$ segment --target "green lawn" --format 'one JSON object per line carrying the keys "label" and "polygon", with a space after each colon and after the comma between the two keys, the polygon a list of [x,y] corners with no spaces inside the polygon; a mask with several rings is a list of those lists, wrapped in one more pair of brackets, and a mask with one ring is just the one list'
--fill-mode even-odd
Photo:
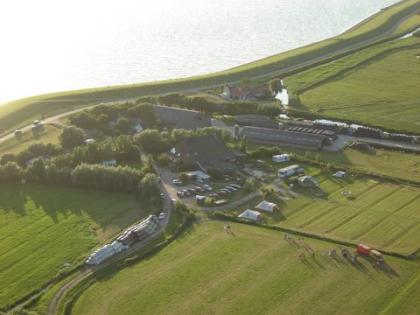
{"label": "green lawn", "polygon": [[[420,188],[384,183],[369,179],[356,178],[343,181],[324,174],[316,176],[320,183],[321,189],[326,193],[326,197],[316,197],[315,193],[303,190],[298,197],[280,203],[280,216],[266,217],[269,223],[297,229],[316,234],[323,235],[336,239],[367,243],[374,247],[407,255],[411,254],[420,249]],[[353,200],[348,199],[342,191],[350,191],[354,198]]]}
{"label": "green lawn", "polygon": [[33,144],[41,142],[44,143],[50,143],[55,144],[59,143],[59,136],[62,130],[56,126],[50,125],[45,125],[44,130],[41,132],[35,135],[30,131],[23,133],[21,139],[13,138],[0,143],[0,156],[7,153],[13,153],[17,154],[24,150]]}
{"label": "green lawn", "polygon": [[60,272],[73,267],[85,257],[93,247],[109,238],[131,223],[145,215],[145,211],[141,209],[132,196],[123,194],[99,192],[33,184],[12,184],[1,186],[0,197],[0,308],[10,304],[41,286]]}
{"label": "green lawn", "polygon": [[381,271],[375,271],[366,260],[360,259],[362,267],[356,267],[341,259],[337,262],[325,255],[327,249],[338,247],[329,243],[307,239],[304,241],[316,251],[315,259],[308,257],[305,264],[298,259],[299,253],[304,252],[303,246],[295,247],[284,241],[282,233],[239,224],[231,224],[235,237],[223,232],[223,223],[212,221],[195,226],[194,230],[182,237],[154,256],[135,265],[100,279],[81,295],[75,305],[72,314],[94,315],[131,314],[324,314],[378,314],[387,309],[387,314],[399,314],[402,308],[405,314],[417,314],[420,293],[419,263],[388,257],[387,262],[399,275],[393,276]]}
{"label": "green lawn", "polygon": [[[323,84],[310,89],[300,95],[300,101],[306,109],[322,115],[335,118],[352,120],[389,129],[418,133],[420,129],[420,107],[418,101],[420,97],[420,59],[416,57],[420,54],[420,45],[417,48],[403,50],[378,58],[374,61],[355,68],[324,82]],[[415,40],[419,45],[420,39]],[[336,67],[333,63],[330,67]]]}

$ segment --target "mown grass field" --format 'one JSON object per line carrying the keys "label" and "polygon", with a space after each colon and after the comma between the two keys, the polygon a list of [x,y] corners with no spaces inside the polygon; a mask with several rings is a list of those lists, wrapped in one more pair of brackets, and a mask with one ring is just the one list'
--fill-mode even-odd
{"label": "mown grass field", "polygon": [[[339,180],[329,176],[322,174],[315,177],[320,181],[320,188],[326,193],[326,197],[318,197],[312,192],[304,191],[297,197],[280,203],[280,216],[276,215],[272,218],[268,218],[268,222],[317,234],[327,236],[331,238],[357,242],[363,242],[377,248],[408,255],[420,250],[420,189],[415,187],[384,183],[371,179],[361,179]],[[351,192],[353,199],[348,198],[343,192]]]}
{"label": "mown grass field", "polygon": [[[328,80],[322,84],[306,91],[300,95],[300,103],[308,110],[331,117],[352,120],[389,129],[418,133],[420,129],[420,108],[418,101],[420,94],[420,59],[416,57],[420,55],[420,45],[416,48],[404,50],[380,57],[370,63],[355,68],[348,72]],[[415,40],[420,44],[420,39]]]}
{"label": "mown grass field", "polygon": [[[382,11],[365,22],[344,33],[333,38],[272,56],[223,71],[194,77],[149,83],[70,91],[34,96],[7,103],[0,106],[0,134],[25,124],[35,119],[39,119],[41,115],[48,116],[68,111],[77,107],[86,106],[97,103],[138,98],[143,96],[183,91],[221,85],[231,82],[238,82],[245,78],[269,77],[287,72],[293,68],[327,56],[334,57],[338,52],[342,52],[349,48],[355,49],[362,43],[366,44],[370,38],[375,40],[404,33],[420,23],[412,20],[413,13],[418,9],[418,0],[405,0],[392,7]],[[393,27],[405,16],[411,15],[406,22],[395,29]]]}
{"label": "mown grass field", "polygon": [[81,295],[75,305],[72,314],[98,314],[102,315],[123,314],[331,314],[378,314],[389,307],[387,314],[397,314],[403,309],[405,314],[415,314],[418,310],[420,290],[418,275],[420,271],[418,262],[413,262],[387,257],[388,264],[397,272],[398,276],[374,270],[366,260],[360,259],[362,266],[356,267],[341,259],[336,261],[326,256],[326,250],[338,246],[325,242],[305,239],[305,243],[316,252],[315,259],[308,257],[306,263],[299,261],[298,254],[305,251],[301,245],[296,248],[283,239],[283,233],[237,224],[231,224],[235,237],[223,232],[223,223],[212,221],[195,226],[194,230],[174,242],[153,257],[121,271],[101,278]]}
{"label": "mown grass field", "polygon": [[7,153],[12,153],[16,154],[24,150],[33,144],[42,142],[43,143],[50,143],[55,144],[59,143],[59,136],[63,130],[53,125],[45,125],[44,130],[40,133],[35,135],[30,131],[24,132],[21,138],[17,139],[16,137],[12,138],[0,143],[0,156]]}
{"label": "mown grass field", "polygon": [[144,216],[145,212],[139,206],[133,197],[125,194],[107,193],[33,184],[12,184],[0,186],[0,308],[10,304],[33,291],[61,272],[75,267],[91,249],[101,242],[105,241],[125,227]]}

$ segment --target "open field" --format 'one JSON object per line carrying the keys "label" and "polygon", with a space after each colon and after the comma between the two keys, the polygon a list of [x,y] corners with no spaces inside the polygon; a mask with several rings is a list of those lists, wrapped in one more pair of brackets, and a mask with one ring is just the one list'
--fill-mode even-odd
{"label": "open field", "polygon": [[420,39],[415,39],[419,44],[417,48],[407,49],[382,56],[371,62],[354,68],[352,70],[327,80],[322,84],[306,91],[300,95],[300,101],[303,107],[316,113],[340,119],[352,120],[389,129],[418,133],[420,129],[420,108],[418,101],[420,94],[420,59],[416,57],[420,54]]}
{"label": "open field", "polygon": [[126,194],[106,193],[32,184],[11,184],[1,186],[0,193],[0,276],[0,308],[8,305],[38,288],[59,273],[75,267],[88,252],[99,243],[105,241],[125,227],[145,215],[133,197]]}
{"label": "open field", "polygon": [[35,136],[31,131],[23,132],[21,139],[12,138],[0,143],[0,156],[7,153],[14,153],[16,154],[24,150],[33,144],[41,142],[44,143],[50,143],[55,144],[59,143],[59,136],[62,130],[56,126],[50,125],[45,125],[43,131]]}
{"label": "open field", "polygon": [[148,83],[71,91],[41,95],[27,98],[4,104],[0,108],[0,134],[27,123],[34,119],[39,119],[41,115],[47,116],[71,110],[76,107],[103,102],[137,98],[147,95],[159,94],[204,88],[209,88],[213,86],[239,81],[245,78],[258,78],[284,74],[323,61],[327,58],[333,58],[390,37],[398,36],[420,24],[416,22],[404,23],[405,18],[411,20],[420,6],[417,0],[406,0],[385,10],[341,35],[327,40],[266,58],[234,68],[211,74],[182,79]]}
{"label": "open field", "polygon": [[[374,152],[364,152],[349,148],[339,152],[322,151],[318,152],[314,151],[308,151],[296,148],[282,147],[282,152],[294,154],[298,157],[302,157],[313,160],[331,164],[338,167],[351,168],[373,174],[387,176],[399,179],[420,182],[420,154],[409,153],[391,150],[381,149],[376,148]],[[248,149],[253,150],[259,147],[259,144],[254,144],[248,143]],[[277,168],[282,167],[277,164],[272,164],[272,166]]]}
{"label": "open field", "polygon": [[[280,204],[281,209],[280,216],[267,221],[276,224],[338,239],[356,242],[364,242],[374,247],[407,255],[414,253],[420,248],[420,189],[414,187],[383,183],[370,179],[361,179],[339,180],[321,173],[317,178],[320,182],[321,189],[326,193],[326,197],[316,197],[313,193],[305,192]],[[351,192],[352,198],[347,198],[342,192]]]}
{"label": "open field", "polygon": [[399,274],[395,277],[381,271],[375,271],[365,259],[359,259],[363,267],[358,268],[343,260],[336,261],[324,255],[328,248],[337,247],[329,243],[306,239],[305,243],[312,247],[316,254],[315,259],[308,257],[305,264],[298,259],[299,253],[303,251],[302,246],[295,247],[284,240],[282,233],[239,224],[231,224],[235,237],[223,232],[223,222],[212,222],[201,223],[192,231],[171,244],[153,257],[121,271],[101,278],[81,295],[73,310],[72,314],[120,314],[123,308],[125,314],[309,314],[378,314],[389,307],[389,314],[397,314],[402,306],[405,314],[416,314],[420,289],[417,275],[420,271],[418,263],[387,257],[387,262]]}

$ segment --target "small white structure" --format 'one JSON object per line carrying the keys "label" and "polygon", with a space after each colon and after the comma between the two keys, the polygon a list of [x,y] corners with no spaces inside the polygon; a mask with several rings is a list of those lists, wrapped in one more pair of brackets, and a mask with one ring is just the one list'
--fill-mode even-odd
{"label": "small white structure", "polygon": [[117,163],[116,159],[110,159],[112,160],[108,160],[102,161],[102,165],[105,166],[116,166],[117,164]]}
{"label": "small white structure", "polygon": [[196,170],[198,171],[194,171],[186,173],[188,177],[196,180],[200,182],[204,182],[210,180],[211,176],[200,170]]}
{"label": "small white structure", "polygon": [[121,243],[117,241],[115,241],[110,244],[107,244],[100,248],[96,250],[87,258],[86,263],[87,264],[93,265],[97,265],[101,263],[107,259],[129,248],[128,246]]}
{"label": "small white structure", "polygon": [[281,154],[279,155],[275,155],[272,157],[272,161],[278,163],[280,163],[290,161],[290,156],[287,154]]}
{"label": "small white structure", "polygon": [[143,131],[144,128],[142,126],[140,121],[135,121],[137,122],[133,125],[132,129],[133,127],[134,132],[139,133],[142,131]]}
{"label": "small white structure", "polygon": [[301,168],[300,166],[295,164],[296,165],[291,165],[289,166],[278,170],[278,176],[281,178],[287,178],[294,175],[298,174],[300,172]]}
{"label": "small white structure", "polygon": [[249,220],[256,222],[260,220],[261,218],[261,213],[257,211],[252,211],[254,210],[247,209],[238,216],[240,218],[246,219]]}
{"label": "small white structure", "polygon": [[314,177],[305,175],[306,176],[300,176],[298,179],[299,184],[303,187],[318,187],[319,185],[317,181]]}
{"label": "small white structure", "polygon": [[335,177],[340,178],[344,178],[346,176],[346,172],[342,171],[338,171],[334,174],[332,175]]}
{"label": "small white structure", "polygon": [[273,203],[263,200],[256,206],[255,207],[256,209],[268,212],[272,212],[276,209],[277,205]]}
{"label": "small white structure", "polygon": [[96,142],[96,140],[91,138],[90,138],[88,139],[87,139],[84,141],[86,145],[87,144],[92,144]]}

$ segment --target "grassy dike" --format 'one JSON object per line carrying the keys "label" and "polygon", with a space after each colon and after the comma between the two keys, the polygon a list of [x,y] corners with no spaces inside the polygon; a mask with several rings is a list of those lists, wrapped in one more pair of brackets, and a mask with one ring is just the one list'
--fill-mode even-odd
{"label": "grassy dike", "polygon": [[413,17],[420,8],[420,3],[416,0],[405,0],[380,12],[346,32],[336,37],[266,58],[227,70],[210,74],[182,79],[177,79],[147,83],[88,89],[40,95],[22,99],[5,104],[0,107],[0,134],[26,124],[32,120],[41,116],[49,116],[71,110],[77,107],[104,102],[137,98],[147,95],[159,94],[198,89],[220,85],[231,82],[239,81],[244,78],[257,78],[290,74],[317,64],[323,63],[348,54],[360,49],[388,39],[397,37],[404,33],[416,28],[418,24],[404,23]]}

